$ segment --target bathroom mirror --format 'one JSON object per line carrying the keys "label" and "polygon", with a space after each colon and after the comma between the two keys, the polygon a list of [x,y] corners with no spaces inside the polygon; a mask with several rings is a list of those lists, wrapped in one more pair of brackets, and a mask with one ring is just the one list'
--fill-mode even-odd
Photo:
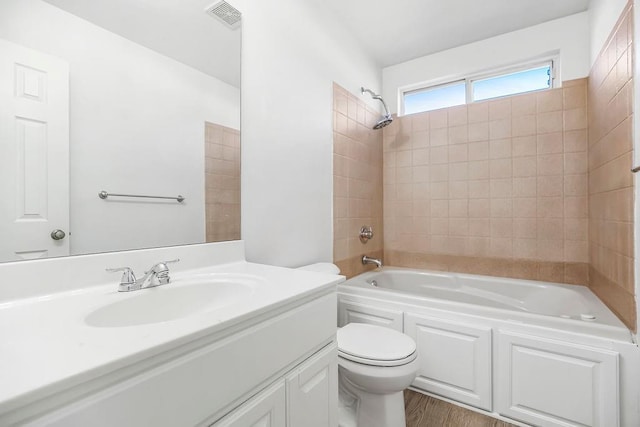
{"label": "bathroom mirror", "polygon": [[229,3],[210,0],[3,0],[0,4],[0,220],[0,261],[8,261],[240,239],[240,61],[241,31],[238,12]]}

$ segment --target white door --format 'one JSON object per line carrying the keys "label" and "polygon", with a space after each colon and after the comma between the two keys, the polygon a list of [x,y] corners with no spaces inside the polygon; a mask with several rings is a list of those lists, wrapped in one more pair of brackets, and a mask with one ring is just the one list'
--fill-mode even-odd
{"label": "white door", "polygon": [[289,374],[286,381],[287,393],[288,427],[334,427],[338,425],[338,363],[337,346],[333,343],[331,346],[315,355]]}
{"label": "white door", "polygon": [[211,427],[286,427],[286,398],[285,385],[283,381],[279,381],[243,404],[221,420],[213,424]]}
{"label": "white door", "polygon": [[69,238],[58,231],[57,236],[51,234],[57,229],[68,235],[69,220],[69,65],[59,59],[0,39],[0,195],[2,208],[0,214],[0,261],[5,261],[69,255]]}
{"label": "white door", "polygon": [[419,364],[417,376],[413,384],[414,387],[489,411],[492,411],[492,379],[491,359],[492,330],[489,326],[473,325],[409,313],[405,315],[405,333],[416,341]]}
{"label": "white door", "polygon": [[502,415],[537,426],[552,427],[586,426],[613,427],[619,426],[619,386],[618,352],[526,335],[514,332],[500,331],[498,338],[496,411]]}

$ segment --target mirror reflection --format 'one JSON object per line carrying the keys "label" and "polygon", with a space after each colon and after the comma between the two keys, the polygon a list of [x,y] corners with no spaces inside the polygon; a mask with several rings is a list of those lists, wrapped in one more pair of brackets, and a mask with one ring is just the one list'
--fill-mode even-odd
{"label": "mirror reflection", "polygon": [[[217,10],[222,19],[209,9],[218,5],[203,0],[3,0],[0,4],[0,233],[0,261],[6,261],[240,239],[240,56],[241,34],[238,12],[225,2]],[[99,198],[99,192],[109,192],[109,197]]]}

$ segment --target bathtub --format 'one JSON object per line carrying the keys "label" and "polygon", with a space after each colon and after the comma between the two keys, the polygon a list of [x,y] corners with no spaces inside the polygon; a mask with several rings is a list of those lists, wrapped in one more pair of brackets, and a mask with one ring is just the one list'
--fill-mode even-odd
{"label": "bathtub", "polygon": [[[402,300],[412,299],[411,303],[432,305],[436,308],[446,308],[457,309],[471,313],[480,313],[501,318],[519,319],[546,326],[554,325],[561,329],[571,331],[586,331],[603,337],[627,341],[631,339],[630,331],[587,287],[526,280],[444,272],[384,267],[355,277],[343,283],[340,287],[341,294],[350,294],[375,295],[380,298]],[[530,315],[520,317],[516,313]],[[557,322],[547,317],[557,318]]]}
{"label": "bathtub", "polygon": [[[634,378],[640,377],[640,354],[630,331],[587,287],[498,277],[384,267],[352,278],[338,286],[338,326],[353,322],[377,324],[404,332],[416,341],[420,368],[412,389],[462,404],[491,416],[517,423],[554,426],[579,425],[608,426],[640,425],[635,399],[639,388]],[[557,404],[562,396],[573,396],[581,405]]]}

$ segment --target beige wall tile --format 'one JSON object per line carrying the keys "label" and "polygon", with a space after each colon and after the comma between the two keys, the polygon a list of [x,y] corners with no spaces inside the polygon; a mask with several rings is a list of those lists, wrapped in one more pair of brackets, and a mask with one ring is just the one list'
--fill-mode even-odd
{"label": "beige wall tile", "polygon": [[[633,252],[630,235],[633,228],[632,201],[632,178],[628,170],[631,166],[632,139],[631,132],[631,96],[628,89],[633,81],[629,65],[633,60],[628,44],[631,40],[629,30],[632,18],[632,7],[628,5],[610,37],[607,47],[597,59],[590,75],[587,98],[587,115],[579,102],[579,92],[573,93],[575,103],[565,112],[564,121],[567,129],[588,125],[588,157],[584,148],[583,134],[577,132],[565,135],[565,146],[581,155],[565,156],[565,168],[583,174],[586,169],[589,177],[587,185],[577,177],[565,180],[565,191],[577,196],[565,199],[566,222],[565,234],[569,239],[565,241],[565,257],[568,261],[589,259],[590,265],[588,276],[591,289],[628,325],[635,327],[635,305],[633,297]],[[589,227],[588,242],[568,240],[579,236],[585,227]],[[585,196],[585,187],[589,194]]]}
{"label": "beige wall tile", "polygon": [[[424,149],[414,152],[412,147],[422,145],[413,143],[411,137],[406,138],[402,135],[412,135],[413,128],[421,138],[428,131],[428,115],[418,115],[400,118],[394,131],[376,132],[370,129],[372,119],[377,118],[359,98],[336,85],[334,85],[334,143],[334,261],[355,274],[364,270],[364,266],[359,266],[352,260],[365,251],[370,255],[382,251],[383,236],[389,237],[392,242],[402,243],[403,229],[389,222],[389,231],[385,234],[383,216],[383,194],[389,204],[386,209],[390,219],[402,218],[398,225],[418,223],[410,217],[415,195],[413,186],[414,174],[419,178],[425,174],[420,165],[413,166],[414,162],[428,164],[428,159],[424,159]],[[365,248],[357,236],[361,225],[374,225],[374,238]],[[347,99],[347,113],[345,117],[343,97]],[[383,145],[383,134],[388,138]],[[386,183],[383,187],[383,176]]]}
{"label": "beige wall tile", "polygon": [[473,103],[468,106],[468,124],[474,123],[489,122],[489,102],[479,102],[477,103]]}
{"label": "beige wall tile", "polygon": [[448,128],[448,140],[449,144],[457,144],[464,143],[468,142],[468,125],[462,125],[460,126],[452,126]]}
{"label": "beige wall tile", "polygon": [[552,133],[541,134],[537,136],[537,155],[543,155],[561,153],[564,151],[563,142],[563,132],[554,132]]}
{"label": "beige wall tile", "polygon": [[[513,218],[513,237],[520,239],[536,239],[538,235],[537,232],[537,218]],[[533,246],[535,253],[535,242]],[[519,258],[523,258],[522,256],[518,256]],[[531,257],[534,256],[532,252]]]}
{"label": "beige wall tile", "polygon": [[468,159],[468,144],[459,144],[453,145],[448,147],[449,151],[448,155],[449,159],[449,162],[453,163],[460,162],[466,162]]}
{"label": "beige wall tile", "polygon": [[587,134],[586,130],[576,130],[574,131],[568,131],[563,133],[564,139],[564,152],[587,152]]}
{"label": "beige wall tile", "polygon": [[559,132],[563,131],[563,111],[554,111],[552,112],[546,112],[538,114],[537,121],[537,132],[538,134],[555,132]]}
{"label": "beige wall tile", "polygon": [[563,175],[554,175],[552,176],[537,176],[537,191],[536,193],[538,197],[542,197],[563,196]]}
{"label": "beige wall tile", "polygon": [[536,156],[528,156],[524,157],[514,157],[512,161],[513,169],[513,177],[526,177],[537,176],[537,160]]}
{"label": "beige wall tile", "polygon": [[448,113],[447,109],[443,109],[430,112],[430,129],[446,128],[448,125]]}
{"label": "beige wall tile", "polygon": [[537,109],[537,113],[543,113],[559,111],[563,110],[563,93],[561,89],[553,89],[555,90],[543,91],[536,94]]}
{"label": "beige wall tile", "polygon": [[537,130],[537,117],[534,113],[530,115],[518,116],[514,116],[512,119],[512,136],[516,137],[521,136],[526,136],[535,135]]}
{"label": "beige wall tile", "polygon": [[504,98],[506,99],[501,99],[489,101],[489,120],[492,121],[511,118],[511,98]]}
{"label": "beige wall tile", "polygon": [[440,128],[434,128],[432,123],[432,125],[429,136],[430,140],[430,146],[434,147],[439,146],[448,145],[448,128],[444,127]]}
{"label": "beige wall tile", "polygon": [[467,105],[453,107],[446,109],[448,116],[448,126],[458,126],[467,124]]}
{"label": "beige wall tile", "polygon": [[524,137],[514,137],[512,140],[512,153],[514,157],[535,156],[537,148],[535,136],[528,136]]}
{"label": "beige wall tile", "polygon": [[513,197],[536,197],[537,193],[537,181],[536,177],[513,177]]}
{"label": "beige wall tile", "polygon": [[479,198],[477,199],[470,199],[468,207],[469,207],[469,217],[474,218],[489,218],[491,210],[491,206],[490,199],[486,198]]}
{"label": "beige wall tile", "polygon": [[563,154],[549,154],[547,155],[541,155],[537,156],[537,171],[538,175],[563,175]]}
{"label": "beige wall tile", "polygon": [[587,108],[587,101],[586,85],[581,85],[579,86],[563,87],[562,91],[563,95],[563,106],[565,110],[569,110],[579,108]]}
{"label": "beige wall tile", "polygon": [[211,123],[205,122],[205,218],[205,242],[211,242],[240,239],[240,134],[238,130]]}
{"label": "beige wall tile", "polygon": [[519,116],[532,115],[537,113],[537,99],[536,101],[537,94],[533,93],[534,94],[528,94],[516,96],[512,97],[512,115],[515,117]]}
{"label": "beige wall tile", "polygon": [[513,199],[513,218],[536,218],[538,215],[538,200],[534,197],[519,197]]}
{"label": "beige wall tile", "polygon": [[468,141],[470,142],[481,141],[485,141],[489,139],[489,123],[486,121],[482,121],[484,122],[470,123],[468,125]]}
{"label": "beige wall tile", "polygon": [[497,139],[508,138],[512,136],[511,119],[507,118],[503,119],[494,120],[489,122],[489,139]]}
{"label": "beige wall tile", "polygon": [[[618,44],[599,57],[589,78],[564,83],[562,88],[482,102],[401,118],[383,132],[384,170],[384,203],[385,255],[398,265],[521,277],[570,283],[596,282],[592,286],[617,313],[629,314],[629,304],[622,299],[633,290],[633,246],[629,230],[633,230],[633,184],[630,173],[632,80],[630,71],[632,62],[628,26],[624,24],[625,37],[615,34],[622,47],[618,52]],[[335,139],[339,140],[335,168],[339,179],[357,180],[351,188],[362,198],[381,193],[364,191],[368,170],[362,166],[375,158],[363,150],[343,151],[354,141],[366,146],[367,142],[357,140],[359,133],[373,134],[348,113],[344,113],[344,100],[335,100]],[[362,214],[376,208],[373,201],[362,211],[355,202],[348,209]],[[349,250],[357,248],[357,239],[349,237]],[[344,226],[336,224],[337,233],[344,233]],[[361,160],[347,158],[357,155]]]}

